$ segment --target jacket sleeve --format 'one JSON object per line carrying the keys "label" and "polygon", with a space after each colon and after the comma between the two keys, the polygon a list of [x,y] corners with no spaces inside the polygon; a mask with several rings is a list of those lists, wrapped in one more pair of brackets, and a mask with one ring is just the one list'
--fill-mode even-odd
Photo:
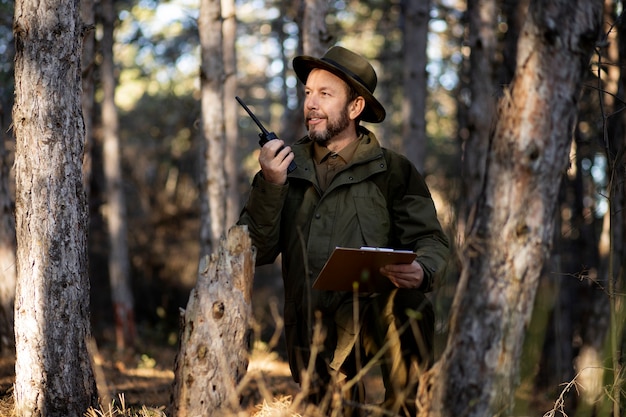
{"label": "jacket sleeve", "polygon": [[426,292],[432,290],[437,277],[444,269],[447,263],[449,255],[449,246],[448,239],[441,226],[438,219],[435,206],[425,181],[412,164],[402,157],[400,163],[402,168],[394,171],[403,175],[404,180],[395,179],[390,183],[395,185],[392,193],[391,212],[393,219],[393,234],[399,246],[417,252],[417,260],[421,265],[424,271],[424,281],[420,289]]}
{"label": "jacket sleeve", "polygon": [[267,182],[259,171],[254,178],[248,199],[241,213],[237,225],[247,225],[253,245],[257,248],[256,265],[262,265],[272,263],[281,251],[280,244],[280,235],[281,213],[288,189],[288,184],[284,185],[278,185]]}

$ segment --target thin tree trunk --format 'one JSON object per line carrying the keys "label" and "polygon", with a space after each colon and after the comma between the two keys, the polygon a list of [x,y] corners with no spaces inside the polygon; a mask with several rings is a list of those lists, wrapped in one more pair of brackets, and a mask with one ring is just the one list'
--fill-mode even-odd
{"label": "thin tree trunk", "polygon": [[[13,197],[11,191],[10,162],[5,144],[9,142],[11,131],[10,127],[11,121],[10,113],[12,105],[12,94],[6,94],[13,86],[9,83],[0,87],[0,269],[0,355],[12,355],[15,350],[14,325],[14,303],[17,274],[15,263],[16,258],[15,225],[15,220],[13,208]],[[13,44],[9,43],[3,53],[3,57],[6,64],[13,61],[14,55]],[[12,20],[12,4],[7,9],[7,15],[0,18],[0,24],[10,28]],[[5,73],[13,72],[13,67],[9,67]]]}
{"label": "thin tree trunk", "polygon": [[85,28],[85,32],[83,41],[82,62],[82,108],[85,127],[85,139],[83,163],[83,180],[88,202],[90,199],[90,189],[92,174],[93,125],[94,93],[94,71],[96,67],[95,62],[95,7],[94,0],[81,0],[81,19]]}
{"label": "thin tree trunk", "polygon": [[[328,30],[325,19],[328,12],[328,2],[325,0],[302,0],[296,4],[300,11],[295,13],[301,32],[299,54],[303,54],[316,57],[321,57],[326,51],[330,45],[332,37]],[[302,85],[298,84],[296,91],[296,96],[298,100],[298,106],[291,108],[287,107],[281,121],[282,131],[279,136],[288,143],[292,143],[302,137],[306,132],[302,106],[304,98]],[[284,80],[287,80],[286,71],[289,66],[288,60],[284,56]],[[282,5],[285,11],[291,6],[288,2]],[[289,98],[285,97],[285,107]]]}
{"label": "thin tree trunk", "polygon": [[202,0],[200,6],[200,13],[198,21],[201,49],[201,71],[202,151],[203,175],[201,182],[201,248],[200,257],[210,253],[227,230],[225,223],[226,195],[225,169],[224,165],[225,153],[224,96],[224,73],[221,0]]}
{"label": "thin tree trunk", "polygon": [[0,354],[12,354],[15,349],[14,326],[14,303],[17,271],[15,266],[16,254],[15,219],[13,209],[13,203],[9,185],[10,181],[10,168],[7,162],[7,154],[4,144],[5,134],[0,132],[0,257]]}
{"label": "thin tree trunk", "polygon": [[[503,58],[501,66],[498,71],[498,84],[504,87],[509,86],[514,75],[516,64],[519,36],[527,15],[530,0],[499,0],[499,7],[501,10],[502,18],[506,23],[506,31],[501,48]],[[502,88],[498,88],[499,95]]]}
{"label": "thin tree trunk", "polygon": [[115,101],[115,77],[113,53],[113,34],[116,17],[115,9],[113,0],[101,0],[103,22],[101,80],[103,92],[102,113],[103,148],[103,158],[106,187],[106,220],[109,238],[108,266],[114,312],[117,348],[122,349],[133,345],[136,333],[134,314],[134,302],[130,282],[130,264],[128,251],[126,203],[123,187],[120,138],[118,132],[118,116]]}
{"label": "thin tree trunk", "polygon": [[496,0],[469,0],[468,5],[470,60],[470,70],[468,87],[471,93],[470,103],[467,114],[467,139],[463,144],[463,204],[461,218],[467,217],[474,206],[484,184],[484,180],[488,145],[495,117],[495,110],[497,98],[497,90],[495,86],[495,72],[497,40],[496,30],[497,18]]}
{"label": "thin tree trunk", "polygon": [[14,128],[16,139],[16,192],[17,284],[15,310],[16,338],[16,361],[15,404],[17,416],[57,416],[82,417],[89,406],[97,406],[97,393],[86,342],[90,336],[87,246],[88,211],[82,181],[82,163],[84,134],[80,102],[81,80],[80,56],[83,27],[80,23],[78,0],[52,0],[42,1],[20,0],[16,2],[14,26],[16,45]]}
{"label": "thin tree trunk", "polygon": [[[617,335],[611,333],[612,315],[611,302],[620,303],[620,291],[609,291],[613,286],[606,262],[609,257],[608,245],[602,244],[603,240],[602,233],[600,237],[591,240],[585,235],[587,242],[596,244],[594,248],[583,248],[579,254],[585,254],[585,259],[591,258],[592,262],[586,261],[584,266],[597,275],[590,278],[594,291],[586,291],[583,300],[580,296],[570,308],[578,305],[586,308],[581,315],[581,344],[573,364],[580,371],[577,380],[580,385],[580,399],[576,413],[581,416],[594,414],[604,401],[599,401],[605,394],[605,363],[607,333],[610,340]],[[596,74],[599,87],[598,97],[606,126],[607,137],[603,140],[610,142],[616,140],[618,144],[624,137],[623,115],[621,111],[624,95],[623,84],[624,74],[619,65],[624,46],[619,38],[624,36],[619,24],[623,19],[615,14],[614,1],[604,0],[604,26],[603,31],[607,36],[606,48],[598,50],[599,67]],[[578,162],[587,157],[593,159],[596,148],[586,154],[581,150],[577,156]],[[613,223],[610,212],[605,215],[605,225]],[[609,202],[611,206],[620,200],[614,200],[610,191]],[[610,178],[612,171],[610,166],[606,175]],[[611,350],[613,355],[619,355],[615,350]],[[603,65],[602,61],[607,61],[608,65]],[[597,226],[593,222],[589,227]],[[619,395],[615,399],[619,404]]]}
{"label": "thin tree trunk", "polygon": [[537,1],[530,3],[529,16],[520,39],[516,73],[510,90],[506,92],[499,105],[499,118],[488,150],[485,186],[478,200],[475,221],[471,222],[464,252],[463,267],[452,310],[448,343],[442,357],[420,382],[419,402],[420,416],[485,416],[508,415],[518,375],[519,360],[526,327],[530,319],[538,280],[550,252],[554,226],[553,222],[561,176],[567,166],[572,132],[576,116],[580,85],[599,34],[602,11],[601,1],[567,0]]}
{"label": "thin tree trunk", "polygon": [[328,48],[331,37],[328,30],[325,19],[328,12],[328,2],[324,0],[304,0],[304,9],[302,29],[303,45],[304,54],[316,57],[320,57],[325,53]]}
{"label": "thin tree trunk", "polygon": [[[611,318],[610,341],[612,360],[612,386],[611,395],[613,411],[613,416],[620,416],[624,412],[623,373],[626,354],[622,349],[626,335],[624,334],[626,314],[624,307],[624,294],[626,271],[626,245],[624,241],[626,230],[625,216],[626,202],[626,123],[623,108],[616,103],[614,107],[615,111],[622,110],[619,116],[608,119],[610,125],[609,134],[605,139],[605,149],[607,162],[608,192],[608,210],[606,214],[609,225],[608,229],[609,249],[605,260],[606,266],[606,279],[609,284],[611,305]],[[626,56],[626,25],[623,21],[623,14],[616,18],[618,37],[617,48],[608,47],[610,61],[621,63]],[[609,65],[614,75],[608,78],[615,81],[618,101],[623,107],[626,84],[626,75],[621,65]]]}
{"label": "thin tree trunk", "polygon": [[247,371],[252,312],[251,305],[251,295],[254,272],[255,252],[246,226],[234,226],[228,233],[227,238],[221,238],[217,253],[202,258],[199,268],[197,283],[191,294],[182,318],[181,342],[175,365],[174,391],[171,412],[172,417],[227,415],[239,409],[239,394],[237,385]]}
{"label": "thin tree trunk", "polygon": [[403,143],[406,155],[413,163],[419,171],[423,172],[425,166],[427,138],[426,133],[426,123],[427,75],[426,70],[427,56],[426,52],[428,32],[428,26],[430,18],[430,0],[403,0],[404,12],[403,42],[404,46],[404,77],[403,87],[405,92],[402,109],[403,125]]}
{"label": "thin tree trunk", "polygon": [[224,81],[224,109],[225,143],[225,159],[224,157],[226,184],[226,204],[225,223],[227,228],[235,224],[238,218],[240,209],[240,198],[238,177],[239,173],[237,152],[239,136],[238,127],[238,105],[235,99],[237,92],[236,38],[237,20],[234,0],[221,0],[221,4],[223,19],[223,31]]}
{"label": "thin tree trunk", "polygon": [[[626,285],[626,115],[621,114],[621,135],[615,138],[613,149],[614,154],[612,174],[611,176],[613,189],[611,211],[614,217],[613,250],[614,262],[614,278],[618,283],[618,292],[622,294]],[[622,63],[626,56],[626,23],[622,12],[618,27],[620,49],[619,54]],[[626,364],[626,332],[622,326],[621,339],[619,343],[621,355],[619,359],[622,372]],[[620,87],[622,101],[626,95],[626,70],[620,66]],[[624,407],[625,398],[621,398],[622,415],[624,415]],[[623,373],[619,374],[614,370],[616,376],[621,377]],[[624,314],[623,301],[622,297],[622,314]],[[622,0],[622,9],[625,4]],[[622,315],[622,324],[624,320]]]}

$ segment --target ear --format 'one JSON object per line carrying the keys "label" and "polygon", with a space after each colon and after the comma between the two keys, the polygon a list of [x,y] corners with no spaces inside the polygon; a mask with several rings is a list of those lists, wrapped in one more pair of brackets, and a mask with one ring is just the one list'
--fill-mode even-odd
{"label": "ear", "polygon": [[359,96],[351,102],[348,106],[348,113],[351,120],[355,120],[356,119],[360,116],[363,111],[365,107],[365,101],[363,97]]}

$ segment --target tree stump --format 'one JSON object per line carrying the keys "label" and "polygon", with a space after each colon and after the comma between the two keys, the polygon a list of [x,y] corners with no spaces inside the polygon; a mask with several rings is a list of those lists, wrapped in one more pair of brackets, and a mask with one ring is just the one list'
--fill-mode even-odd
{"label": "tree stump", "polygon": [[251,296],[256,251],[252,246],[247,226],[235,226],[229,230],[227,238],[221,237],[217,254],[206,255],[200,260],[196,287],[191,291],[186,310],[181,312],[182,323],[179,349],[175,365],[175,377],[171,408],[171,415],[176,417],[221,415],[239,409],[237,385],[247,370],[250,344]]}

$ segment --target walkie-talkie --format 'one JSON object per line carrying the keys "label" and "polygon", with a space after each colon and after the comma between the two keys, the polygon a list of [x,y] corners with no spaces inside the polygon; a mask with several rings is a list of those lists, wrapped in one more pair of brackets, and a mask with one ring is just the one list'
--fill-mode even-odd
{"label": "walkie-talkie", "polygon": [[[235,97],[238,102],[244,109],[249,115],[259,128],[262,132],[258,134],[260,138],[259,143],[261,147],[265,145],[269,140],[278,139],[277,135],[273,132],[268,131],[261,123],[257,118],[247,106],[238,96]],[[296,163],[292,160],[287,169],[287,172],[290,173],[296,169]],[[283,148],[282,146],[279,150],[279,153]]]}

